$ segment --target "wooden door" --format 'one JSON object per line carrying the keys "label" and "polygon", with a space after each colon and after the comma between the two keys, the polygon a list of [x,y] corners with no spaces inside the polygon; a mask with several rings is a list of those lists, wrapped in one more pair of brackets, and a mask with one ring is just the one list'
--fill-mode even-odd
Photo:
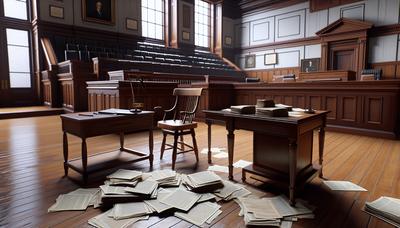
{"label": "wooden door", "polygon": [[347,50],[335,51],[333,54],[333,69],[336,70],[343,70],[348,71],[346,70],[356,71],[354,62],[355,60],[355,50],[353,49],[351,50]]}

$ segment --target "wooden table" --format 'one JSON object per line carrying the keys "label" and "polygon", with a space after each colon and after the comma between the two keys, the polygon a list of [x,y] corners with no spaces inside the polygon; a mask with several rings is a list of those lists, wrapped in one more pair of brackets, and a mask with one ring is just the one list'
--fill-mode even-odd
{"label": "wooden table", "polygon": [[[289,185],[289,191],[290,201],[294,206],[295,202],[295,192],[296,188],[302,185],[315,176],[319,172],[320,177],[323,177],[322,170],[326,117],[329,111],[318,111],[314,114],[307,114],[303,113],[302,116],[276,117],[269,117],[257,115],[247,115],[237,114],[226,111],[213,111],[205,110],[206,120],[208,127],[208,159],[211,163],[211,124],[216,121],[225,123],[228,132],[227,137],[228,142],[229,180],[233,180],[234,132],[237,129],[248,130],[254,132],[253,143],[253,164],[244,168],[241,179],[245,182],[246,172],[262,176],[274,181],[281,182]],[[319,129],[319,164],[312,164],[313,132],[314,129]]]}
{"label": "wooden table", "polygon": [[[120,165],[139,161],[149,159],[151,168],[153,165],[153,118],[154,112],[150,111],[144,111],[138,114],[126,115],[87,113],[77,113],[61,115],[63,135],[63,143],[64,165],[65,176],[68,176],[68,167],[82,174],[84,183],[87,183],[88,175],[93,172],[114,167]],[[116,133],[120,135],[120,148],[114,151],[100,153],[89,156],[90,160],[88,161],[86,138]],[[129,149],[124,147],[124,133],[128,132],[132,132],[136,129],[148,129],[149,133],[149,154]],[[81,158],[76,158],[68,161],[68,142],[67,133],[80,137],[82,140],[81,150],[82,154]]]}

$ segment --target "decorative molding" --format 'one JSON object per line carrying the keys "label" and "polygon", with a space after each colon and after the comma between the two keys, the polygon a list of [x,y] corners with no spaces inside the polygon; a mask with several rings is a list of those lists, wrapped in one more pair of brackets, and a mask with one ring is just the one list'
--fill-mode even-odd
{"label": "decorative molding", "polygon": [[[268,21],[264,21],[266,22],[252,23],[251,24],[252,30],[252,34],[251,38],[252,42],[258,42],[268,40],[270,39],[270,22]],[[254,38],[254,34],[255,26],[262,25],[262,24],[266,24],[267,26],[267,31],[266,35],[267,34],[266,38],[260,39],[255,40]]]}
{"label": "decorative molding", "polygon": [[[285,17],[283,18],[279,18],[277,21],[277,32],[276,36],[279,38],[284,38],[292,36],[296,36],[301,34],[301,15],[294,15],[292,16]],[[296,18],[294,17],[298,18],[298,29],[297,33],[294,33],[289,35],[281,36],[280,33],[280,23],[283,19],[284,20],[291,18]]]}

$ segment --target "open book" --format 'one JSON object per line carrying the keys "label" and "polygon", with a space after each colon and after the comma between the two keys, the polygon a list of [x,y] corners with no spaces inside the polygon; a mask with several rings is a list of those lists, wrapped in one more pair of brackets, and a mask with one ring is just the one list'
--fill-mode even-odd
{"label": "open book", "polygon": [[366,202],[365,209],[365,210],[371,214],[376,215],[377,215],[377,217],[381,216],[388,220],[397,224],[398,227],[400,227],[400,199],[384,196],[372,202]]}

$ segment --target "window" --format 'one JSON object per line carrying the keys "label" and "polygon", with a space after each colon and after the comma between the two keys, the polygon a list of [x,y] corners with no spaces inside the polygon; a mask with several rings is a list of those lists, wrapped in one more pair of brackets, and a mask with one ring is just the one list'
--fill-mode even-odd
{"label": "window", "polygon": [[141,9],[142,15],[142,35],[145,37],[162,40],[164,39],[164,0],[142,0],[142,5]]}
{"label": "window", "polygon": [[25,0],[5,0],[3,1],[4,5],[4,16],[19,19],[26,20],[28,19],[27,8],[27,1]]}
{"label": "window", "polygon": [[210,47],[211,35],[211,4],[201,0],[195,0],[195,45],[197,46],[206,47],[206,48]]}
{"label": "window", "polygon": [[31,73],[29,36],[28,31],[24,30],[19,30],[6,28],[7,45],[9,69],[10,88],[31,88]]}

